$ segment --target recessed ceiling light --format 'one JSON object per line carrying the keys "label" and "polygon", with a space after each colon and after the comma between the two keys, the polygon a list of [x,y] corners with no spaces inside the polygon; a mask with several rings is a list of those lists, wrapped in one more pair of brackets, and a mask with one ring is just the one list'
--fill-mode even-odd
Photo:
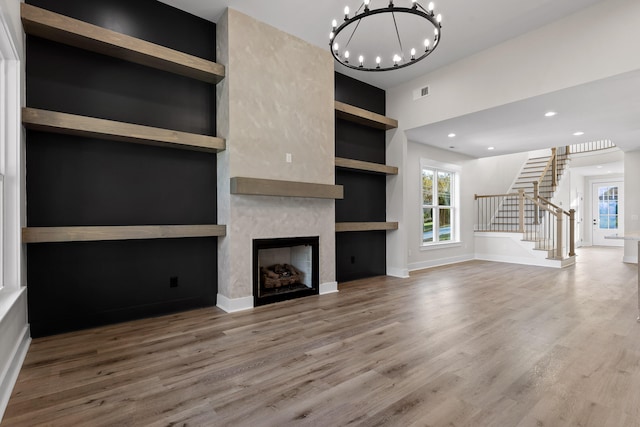
{"label": "recessed ceiling light", "polygon": [[572,134],[575,136],[580,136],[584,135],[584,132],[580,131],[578,131]]}
{"label": "recessed ceiling light", "polygon": [[493,150],[496,148],[494,147],[488,147],[488,150]]}
{"label": "recessed ceiling light", "polygon": [[554,111],[550,111],[546,113],[545,112],[545,117],[552,117],[556,115],[558,113]]}
{"label": "recessed ceiling light", "polygon": [[451,133],[449,134],[448,135],[449,138],[453,138],[457,135],[455,133]]}

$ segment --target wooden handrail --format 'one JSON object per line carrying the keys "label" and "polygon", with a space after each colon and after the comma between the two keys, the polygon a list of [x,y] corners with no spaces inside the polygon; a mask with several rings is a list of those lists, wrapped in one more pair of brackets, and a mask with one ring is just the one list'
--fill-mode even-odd
{"label": "wooden handrail", "polygon": [[[546,204],[542,203],[537,200],[534,200],[534,198],[526,194],[524,194],[524,198],[525,198],[540,208],[548,212],[554,214],[552,215],[557,216],[562,214],[556,210],[550,209]],[[541,198],[540,195],[539,198]]]}
{"label": "wooden handrail", "polygon": [[552,153],[552,186],[555,187],[557,186],[557,151],[556,147],[551,149]]}
{"label": "wooden handrail", "polygon": [[474,195],[475,199],[476,200],[480,198],[484,198],[503,197],[517,197],[520,195],[517,193],[510,193],[508,194],[487,195],[478,195],[476,194]]}
{"label": "wooden handrail", "polygon": [[552,166],[555,153],[555,151],[552,151],[552,155],[547,163],[547,164],[541,174],[540,177],[537,182],[539,186],[541,184],[549,169]]}
{"label": "wooden handrail", "polygon": [[537,195],[539,196],[537,197],[545,203],[552,206],[558,210],[561,210],[563,214],[567,215],[565,216],[570,216],[570,213],[564,210],[558,206],[552,203],[542,196]]}

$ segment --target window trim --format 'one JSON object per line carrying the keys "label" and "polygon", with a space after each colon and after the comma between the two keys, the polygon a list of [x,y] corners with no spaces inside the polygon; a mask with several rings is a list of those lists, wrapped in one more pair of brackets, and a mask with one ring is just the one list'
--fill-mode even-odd
{"label": "window trim", "polygon": [[[455,164],[440,162],[428,159],[420,158],[419,181],[419,191],[420,245],[421,250],[427,250],[453,247],[457,247],[461,245],[460,234],[460,186],[461,166]],[[451,240],[440,242],[441,241],[427,242],[423,242],[423,217],[424,213],[422,175],[423,169],[434,169],[437,177],[437,171],[452,173],[454,177],[453,181],[451,202],[453,232]],[[436,207],[439,205],[432,205]]]}
{"label": "window trim", "polygon": [[2,265],[0,269],[0,298],[21,289],[23,277],[21,230],[23,222],[22,210],[24,190],[23,147],[24,141],[21,129],[20,112],[23,90],[22,80],[23,76],[22,45],[21,32],[12,27],[12,22],[7,19],[9,15],[3,9],[5,5],[0,5],[0,91],[2,95],[0,99],[0,172],[3,176],[2,230],[1,241],[3,246],[0,261]]}

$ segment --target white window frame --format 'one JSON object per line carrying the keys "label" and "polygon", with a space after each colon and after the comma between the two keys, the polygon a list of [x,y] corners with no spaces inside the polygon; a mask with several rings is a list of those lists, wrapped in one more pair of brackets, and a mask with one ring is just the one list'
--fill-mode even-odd
{"label": "white window frame", "polygon": [[[462,168],[458,165],[426,159],[421,159],[420,163],[419,178],[419,202],[420,216],[419,227],[421,247],[422,250],[438,249],[440,248],[461,246],[460,233],[460,173]],[[422,173],[424,169],[433,169],[436,177],[438,172],[447,172],[453,174],[453,182],[451,188],[451,225],[452,229],[451,236],[451,240],[441,242],[437,241],[438,233],[438,219],[439,213],[436,194],[434,194],[434,205],[428,205],[434,209],[434,242],[424,242],[423,237],[423,218],[425,205],[423,203],[424,198],[422,180]],[[437,183],[434,187],[434,191],[437,190]]]}
{"label": "white window frame", "polygon": [[0,298],[4,292],[18,291],[21,287],[23,278],[22,265],[22,257],[21,229],[23,222],[22,211],[21,207],[23,202],[22,147],[21,125],[20,121],[21,91],[21,54],[18,50],[13,34],[22,35],[21,31],[13,32],[4,10],[0,6],[0,164],[0,174],[2,181],[0,224]]}

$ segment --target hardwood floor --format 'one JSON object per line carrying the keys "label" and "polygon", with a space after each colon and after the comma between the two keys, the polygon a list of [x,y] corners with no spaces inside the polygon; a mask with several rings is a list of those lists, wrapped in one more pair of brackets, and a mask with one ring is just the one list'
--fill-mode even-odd
{"label": "hardwood floor", "polygon": [[275,304],[232,315],[212,308],[34,340],[8,406],[2,426],[170,426],[277,426],[300,425],[325,426],[361,425],[366,426],[640,426],[640,324],[636,323],[637,310],[636,265],[623,264],[620,249],[592,248],[579,250],[577,265],[562,270],[475,261],[413,273],[410,279],[374,278],[340,285],[340,293]]}

